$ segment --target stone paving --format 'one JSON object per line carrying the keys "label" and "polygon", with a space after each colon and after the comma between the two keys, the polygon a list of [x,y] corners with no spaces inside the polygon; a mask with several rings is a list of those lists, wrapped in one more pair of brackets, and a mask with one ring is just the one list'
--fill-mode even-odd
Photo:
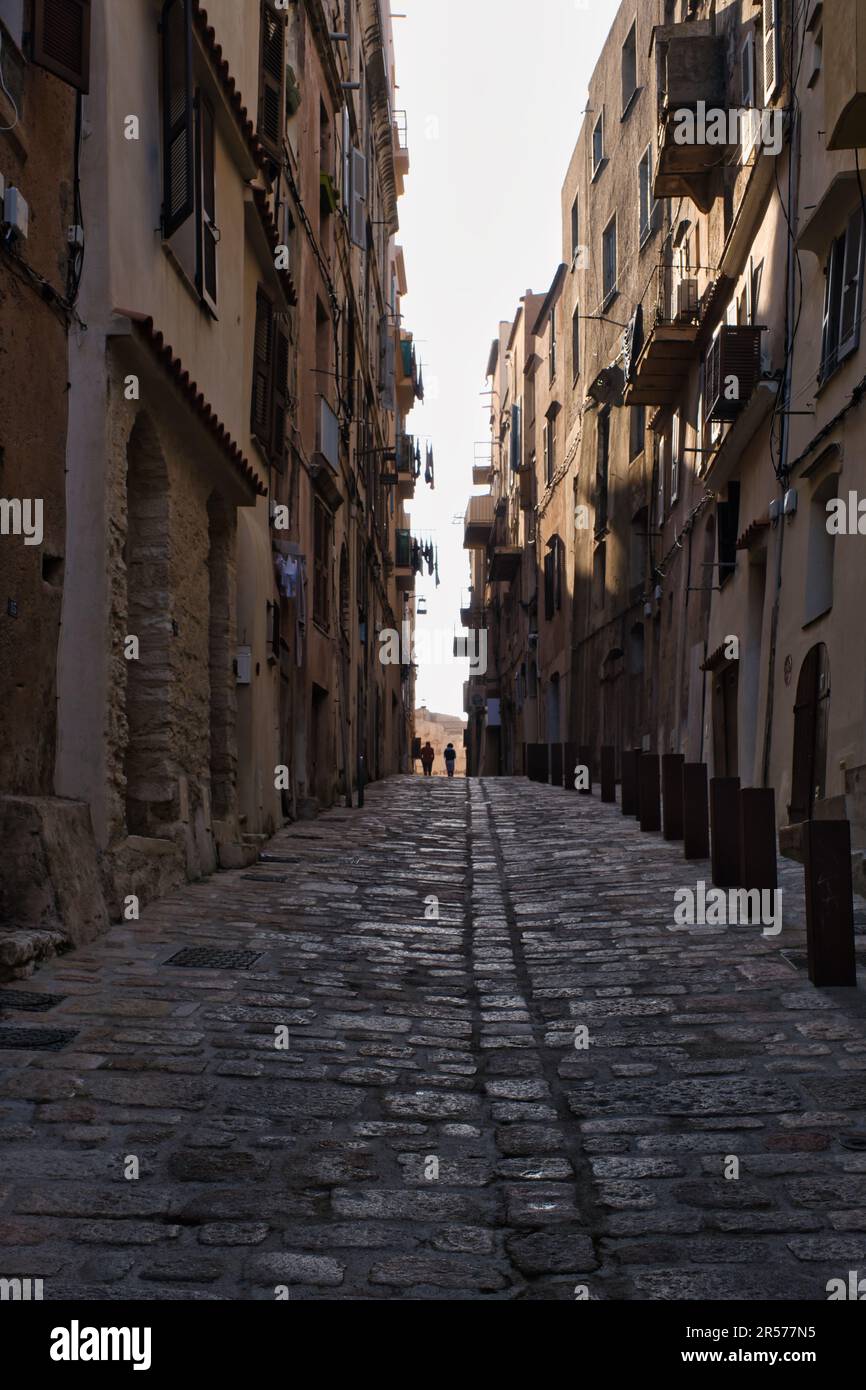
{"label": "stone paving", "polygon": [[[399,778],[369,788],[363,811],[335,810],[276,836],[263,863],[181,889],[94,945],[51,963],[15,989],[65,996],[44,1014],[9,1009],[9,991],[0,989],[0,1027],[67,1030],[76,1036],[58,1051],[0,1049],[0,1277],[43,1278],[45,1298],[188,1299],[826,1299],[826,1281],[866,1266],[866,1008],[862,990],[814,990],[805,974],[799,867],[783,868],[790,924],[774,939],[754,927],[673,927],[674,891],[710,873],[601,802],[524,781]],[[187,946],[261,952],[251,968],[182,968],[165,962]]]}

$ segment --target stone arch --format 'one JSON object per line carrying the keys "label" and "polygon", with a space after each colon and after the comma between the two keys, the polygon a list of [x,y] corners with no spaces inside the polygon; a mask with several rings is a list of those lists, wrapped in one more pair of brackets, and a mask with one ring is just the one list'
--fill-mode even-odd
{"label": "stone arch", "polygon": [[126,660],[126,711],[127,735],[124,761],[126,788],[126,821],[128,833],[149,836],[157,835],[176,818],[176,781],[171,754],[171,698],[172,676],[170,595],[170,518],[168,468],[158,435],[149,416],[143,411],[136,418],[127,443],[127,522],[125,546],[127,634],[138,639],[138,658]]}

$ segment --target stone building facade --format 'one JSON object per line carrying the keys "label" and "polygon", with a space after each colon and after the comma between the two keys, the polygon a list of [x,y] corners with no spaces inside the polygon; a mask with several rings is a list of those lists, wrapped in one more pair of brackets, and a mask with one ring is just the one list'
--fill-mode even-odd
{"label": "stone building facade", "polygon": [[[69,1],[67,5],[3,3],[19,17],[22,82],[39,86],[39,126],[11,132],[8,180],[15,182],[14,148],[23,138],[29,168],[46,170],[33,194],[34,270],[55,281],[71,260],[72,297],[30,305],[25,321],[12,294],[0,304],[27,352],[9,382],[8,450],[38,453],[48,520],[42,552],[15,551],[29,578],[14,581],[30,636],[4,622],[4,638],[30,664],[40,642],[39,690],[9,662],[10,702],[21,705],[22,734],[0,746],[1,790],[56,797],[83,815],[102,925],[181,881],[250,861],[277,826],[341,799],[357,804],[366,780],[410,769],[414,694],[412,665],[383,663],[379,635],[412,623],[412,538],[403,504],[414,492],[419,467],[406,420],[422,392],[411,334],[402,325],[406,277],[396,209],[409,163],[404,119],[397,109],[391,18],[377,0],[210,0]],[[21,392],[36,389],[36,361],[57,364],[38,410]],[[76,86],[66,45],[73,34],[89,72]],[[15,298],[23,294],[15,244],[7,252]],[[49,53],[53,74],[26,65],[40,44]],[[41,606],[39,631],[29,618],[36,598]]]}
{"label": "stone building facade", "polygon": [[57,742],[57,647],[64,590],[68,580],[66,537],[65,460],[68,415],[67,343],[81,327],[76,305],[76,258],[67,233],[76,220],[77,108],[88,83],[86,52],[55,51],[37,22],[41,8],[19,0],[2,0],[0,7],[0,365],[0,799],[0,831],[4,847],[0,886],[0,973],[15,972],[64,941],[87,941],[107,924],[87,805],[55,796],[54,767]]}
{"label": "stone building facade", "polygon": [[[557,328],[565,359],[554,446],[561,446],[563,477],[550,479],[535,450],[535,555],[528,552],[542,593],[544,551],[564,525],[566,619],[554,603],[526,638],[525,659],[540,653],[538,739],[630,748],[681,753],[747,785],[773,786],[783,846],[798,855],[801,824],[811,816],[848,815],[857,851],[866,849],[863,785],[866,739],[862,668],[865,646],[852,619],[865,566],[854,510],[862,488],[864,177],[855,152],[865,144],[864,14],[858,4],[710,3],[660,0],[652,5],[621,5],[590,81],[587,111],[561,193],[563,277]],[[479,679],[468,690],[481,738],[490,693]],[[558,486],[569,500],[554,521],[546,518]],[[839,510],[848,529],[836,535],[829,516]],[[509,490],[494,469],[491,495]]]}

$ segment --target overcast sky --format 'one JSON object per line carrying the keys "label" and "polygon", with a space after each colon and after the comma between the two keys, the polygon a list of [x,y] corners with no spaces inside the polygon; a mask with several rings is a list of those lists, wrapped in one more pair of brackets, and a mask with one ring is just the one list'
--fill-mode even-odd
{"label": "overcast sky", "polygon": [[443,713],[462,714],[467,665],[451,658],[462,592],[469,583],[468,557],[462,548],[462,518],[470,492],[474,442],[489,436],[484,374],[490,347],[501,319],[511,319],[525,290],[546,291],[561,258],[560,191],[587,101],[587,84],[619,3],[613,0],[394,0],[394,19],[399,107],[407,111],[411,167],[400,209],[400,238],[405,250],[409,292],[403,304],[405,326],[416,334],[427,397],[410,415],[409,430],[434,442],[437,487],[433,493],[420,483],[411,507],[413,531],[438,543],[441,587],[425,573],[416,580],[416,595],[426,598],[427,615],[418,620],[419,648],[425,641],[433,660],[420,662],[415,703]]}

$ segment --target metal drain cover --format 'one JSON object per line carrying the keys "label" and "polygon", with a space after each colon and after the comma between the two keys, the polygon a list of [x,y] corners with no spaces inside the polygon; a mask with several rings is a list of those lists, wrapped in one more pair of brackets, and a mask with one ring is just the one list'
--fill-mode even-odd
{"label": "metal drain cover", "polygon": [[3,988],[0,992],[0,1010],[5,1008],[30,1012],[43,1012],[52,1008],[68,996],[57,994],[45,994],[32,991],[20,991]]}
{"label": "metal drain cover", "polygon": [[211,969],[249,969],[264,953],[250,950],[234,949],[215,949],[203,948],[184,948],[166,961],[165,964],[181,967]]}
{"label": "metal drain cover", "polygon": [[0,1027],[0,1049],[43,1050],[58,1051],[65,1047],[77,1037],[77,1032],[40,1028],[28,1028]]}

